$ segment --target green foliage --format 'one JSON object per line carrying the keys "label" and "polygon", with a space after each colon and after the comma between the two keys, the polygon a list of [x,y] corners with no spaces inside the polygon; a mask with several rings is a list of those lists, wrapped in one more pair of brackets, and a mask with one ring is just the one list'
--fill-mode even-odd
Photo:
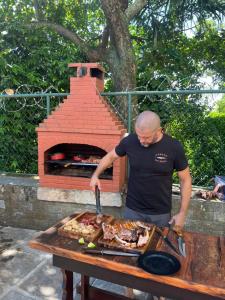
{"label": "green foliage", "polygon": [[1,113],[0,118],[0,141],[1,145],[0,150],[0,169],[5,171],[12,172],[36,174],[37,172],[37,142],[35,128],[39,122],[43,119],[44,115],[45,114],[41,113],[33,114],[30,107],[19,110],[18,111],[18,107],[15,107],[16,102],[15,99],[7,99],[6,102],[11,102],[7,104],[8,109],[14,110],[13,113],[10,111]]}
{"label": "green foliage", "polygon": [[223,116],[209,114],[208,108],[198,102],[197,98],[184,96],[182,98],[168,96],[161,99],[157,98],[157,99],[146,100],[142,105],[142,110],[150,109],[158,113],[162,120],[166,132],[179,140],[183,144],[189,163],[193,179],[193,184],[198,185],[209,185],[211,178],[218,174],[222,175],[225,171],[225,141],[224,137],[225,127],[225,120]]}
{"label": "green foliage", "polygon": [[[8,28],[7,34],[5,34],[2,43],[7,50],[0,52],[0,61],[2,73],[0,81],[0,90],[4,90],[6,88],[11,88],[16,89],[22,85],[27,84],[36,87],[36,91],[45,90],[51,86],[61,92],[68,91],[69,77],[68,63],[83,59],[82,55],[75,49],[71,43],[63,41],[61,38],[54,33],[48,33],[42,29],[37,30],[35,35],[29,35],[24,39],[27,34],[28,30],[15,27]],[[46,43],[46,39],[52,42],[52,44]]]}
{"label": "green foliage", "polygon": [[[38,158],[37,147],[37,135],[35,130],[40,123],[46,118],[46,97],[28,98],[18,98],[15,97],[11,98],[0,98],[0,145],[1,143],[0,152],[0,170],[16,173],[23,173],[36,174],[38,165],[37,162]],[[52,109],[57,106],[61,100],[59,97],[50,97],[51,110]]]}
{"label": "green foliage", "polygon": [[[225,79],[225,65],[224,61],[225,41],[224,31],[219,29],[214,22],[209,22],[196,28],[196,34],[190,37],[179,31],[171,32],[167,32],[167,37],[160,36],[155,43],[152,43],[153,33],[149,33],[150,37],[143,42],[141,41],[137,44],[135,44],[136,53],[143,53],[138,58],[138,70],[139,68],[138,86],[145,86],[147,90],[184,89],[190,89],[203,88],[202,79],[209,71],[214,74],[217,82],[222,86]],[[145,51],[141,50],[145,47]],[[143,32],[143,39],[145,35]]]}
{"label": "green foliage", "polygon": [[221,138],[223,146],[224,146],[223,150],[225,156],[225,113],[223,113],[211,112],[209,116],[211,121],[217,129],[218,130],[218,134]]}
{"label": "green foliage", "polygon": [[216,112],[221,113],[225,113],[225,96],[223,96],[223,98],[217,101],[216,106]]}
{"label": "green foliage", "polygon": [[[182,89],[202,88],[202,84],[199,79],[208,71],[215,73],[222,86],[225,78],[224,52],[225,46],[224,29],[215,22],[208,22],[208,18],[220,19],[225,10],[224,0],[186,1],[181,0],[173,1],[150,1],[142,11],[130,24],[129,28],[131,35],[138,68],[137,80],[139,88],[149,90]],[[97,0],[82,1],[78,0],[55,1],[51,0],[39,1],[40,7],[39,11],[34,9],[32,0],[2,0],[0,6],[0,67],[1,71],[0,84],[0,92],[9,87],[22,93],[24,84],[31,86],[34,93],[48,89],[61,92],[69,91],[69,77],[73,70],[68,70],[68,62],[84,62],[88,59],[77,46],[46,27],[38,28],[30,26],[31,22],[37,19],[39,13],[39,19],[59,24],[76,33],[87,43],[90,48],[98,46],[101,40],[101,34],[106,24],[106,19],[101,8],[101,1]],[[195,179],[194,183],[207,184],[216,171],[221,172],[224,165],[224,124],[221,115],[217,116],[210,114],[207,108],[200,104],[197,97],[162,97],[157,96],[145,101],[139,99],[141,110],[151,109],[159,113],[168,132],[178,139],[183,143],[190,163],[192,174]],[[11,171],[33,173],[37,173],[37,145],[35,128],[45,116],[45,104],[37,102],[31,104],[27,101],[25,107],[22,99],[13,100],[0,101],[0,169]],[[186,35],[185,28],[194,24],[195,32],[192,36]],[[113,83],[109,80],[106,87],[110,90]],[[107,68],[109,79],[111,75],[111,70]],[[222,100],[217,112],[221,112]]]}
{"label": "green foliage", "polygon": [[[74,71],[68,69],[68,63],[76,61],[85,61],[85,57],[81,53],[72,43],[62,38],[55,33],[45,29],[35,29],[35,35],[33,30],[26,26],[22,26],[22,23],[34,16],[34,13],[31,1],[15,1],[7,1],[1,2],[0,9],[0,16],[1,20],[0,27],[2,34],[0,38],[0,66],[1,70],[0,85],[0,92],[7,88],[11,88],[20,93],[28,93],[28,87],[32,93],[37,92],[41,92],[46,90],[56,92],[67,92],[69,89],[69,77]],[[46,99],[18,98],[0,99],[0,169],[5,171],[21,173],[37,173],[37,137],[35,129],[38,125],[46,116]],[[51,106],[54,107],[57,103],[57,99],[51,99]]]}
{"label": "green foliage", "polygon": [[[56,90],[61,92],[68,91],[69,87],[69,78],[70,72],[67,64],[76,61],[85,61],[85,56],[70,42],[64,39],[54,32],[50,31],[45,28],[32,28],[28,25],[35,16],[33,6],[33,1],[4,1],[0,7],[0,30],[1,34],[0,43],[0,65],[1,69],[0,88],[0,92],[7,88],[12,88],[15,90],[22,85],[27,84],[34,87],[32,92],[45,90],[51,86]],[[62,1],[57,4],[62,6]]]}

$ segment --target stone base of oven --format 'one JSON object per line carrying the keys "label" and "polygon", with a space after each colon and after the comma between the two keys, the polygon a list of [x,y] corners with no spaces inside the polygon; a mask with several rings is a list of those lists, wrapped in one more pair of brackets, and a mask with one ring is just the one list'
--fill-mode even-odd
{"label": "stone base of oven", "polygon": [[[96,203],[95,197],[95,193],[91,191],[87,190],[70,190],[54,188],[40,187],[38,187],[37,192],[37,198],[38,200],[55,202],[67,202],[79,204],[90,205],[95,205]],[[110,192],[101,192],[101,196],[100,202],[101,200],[101,206],[120,207],[122,206],[122,197],[120,193]]]}

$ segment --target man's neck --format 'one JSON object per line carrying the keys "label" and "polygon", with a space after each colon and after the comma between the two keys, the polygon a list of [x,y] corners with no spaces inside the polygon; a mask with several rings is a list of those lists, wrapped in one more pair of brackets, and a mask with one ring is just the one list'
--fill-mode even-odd
{"label": "man's neck", "polygon": [[155,142],[156,143],[160,141],[163,137],[163,135],[162,131],[159,135],[159,136]]}

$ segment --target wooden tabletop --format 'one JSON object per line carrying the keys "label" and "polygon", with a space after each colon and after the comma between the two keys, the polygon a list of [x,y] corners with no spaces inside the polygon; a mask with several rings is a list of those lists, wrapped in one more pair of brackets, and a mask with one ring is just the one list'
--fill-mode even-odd
{"label": "wooden tabletop", "polygon": [[[62,257],[107,269],[107,270],[118,271],[125,274],[135,276],[139,278],[153,280],[156,282],[166,284],[170,286],[177,287],[193,292],[198,292],[207,295],[211,295],[220,299],[225,299],[225,237],[219,237],[207,235],[200,233],[184,232],[184,237],[186,245],[186,249],[187,257],[178,256],[171,250],[168,247],[161,238],[156,235],[150,249],[165,251],[177,257],[181,264],[181,268],[176,274],[169,276],[162,276],[156,275],[146,272],[137,266],[137,257],[107,256],[90,255],[81,252],[83,247],[77,242],[79,241],[57,235],[57,229],[75,216],[75,214],[64,219],[52,227],[42,233],[33,240],[29,242],[30,247]],[[170,230],[167,237],[176,244],[176,235]]]}

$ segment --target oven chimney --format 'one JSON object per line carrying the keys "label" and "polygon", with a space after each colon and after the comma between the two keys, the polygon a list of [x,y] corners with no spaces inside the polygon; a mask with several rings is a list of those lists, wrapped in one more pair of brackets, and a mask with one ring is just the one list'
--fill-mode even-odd
{"label": "oven chimney", "polygon": [[72,94],[82,92],[86,89],[84,88],[92,89],[98,91],[99,93],[103,92],[104,88],[104,70],[102,66],[96,63],[72,63],[68,65],[70,68],[74,68],[75,73],[75,77],[71,77],[70,80],[70,93]]}

